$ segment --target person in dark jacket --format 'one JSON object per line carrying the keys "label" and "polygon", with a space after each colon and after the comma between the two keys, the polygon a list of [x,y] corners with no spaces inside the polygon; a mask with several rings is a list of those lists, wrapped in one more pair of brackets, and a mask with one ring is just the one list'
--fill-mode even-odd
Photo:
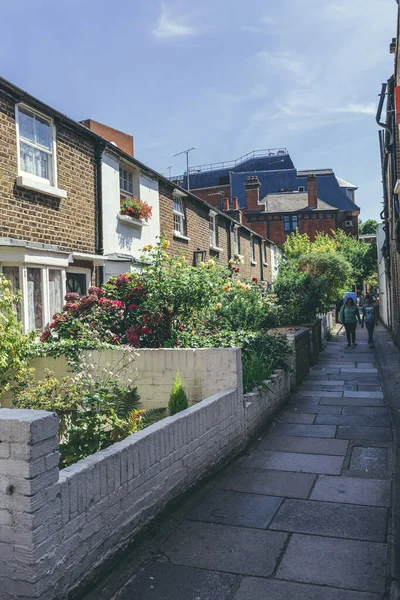
{"label": "person in dark jacket", "polygon": [[368,333],[368,344],[370,347],[374,347],[373,337],[374,329],[378,322],[378,316],[377,309],[370,294],[365,297],[365,303],[362,309],[362,327],[365,323]]}
{"label": "person in dark jacket", "polygon": [[361,325],[361,320],[359,310],[357,306],[352,298],[348,298],[345,303],[341,308],[339,317],[340,321],[344,326],[346,331],[346,335],[348,344],[347,345],[348,347],[353,346],[353,347],[357,346],[356,341],[356,332],[357,322]]}

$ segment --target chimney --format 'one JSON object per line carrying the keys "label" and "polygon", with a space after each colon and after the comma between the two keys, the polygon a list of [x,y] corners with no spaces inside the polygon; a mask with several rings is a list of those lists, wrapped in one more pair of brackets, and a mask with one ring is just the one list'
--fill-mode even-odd
{"label": "chimney", "polygon": [[228,211],[229,209],[229,198],[224,197],[223,199],[222,197],[222,210],[224,211]]}
{"label": "chimney", "polygon": [[232,205],[231,203],[232,208],[228,210],[230,216],[241,224],[242,224],[242,212],[240,208],[239,207],[238,199],[239,198],[236,197],[232,198]]}
{"label": "chimney", "polygon": [[246,195],[246,211],[261,211],[262,207],[258,204],[259,200],[260,181],[257,176],[248,176],[245,181]]}
{"label": "chimney", "polygon": [[308,207],[311,209],[316,209],[318,208],[317,185],[317,179],[315,175],[309,175],[308,178],[307,186],[308,192]]}
{"label": "chimney", "polygon": [[115,145],[121,150],[132,157],[134,157],[134,145],[133,136],[130,135],[90,119],[80,121],[80,123],[89,129],[93,131],[111,143]]}

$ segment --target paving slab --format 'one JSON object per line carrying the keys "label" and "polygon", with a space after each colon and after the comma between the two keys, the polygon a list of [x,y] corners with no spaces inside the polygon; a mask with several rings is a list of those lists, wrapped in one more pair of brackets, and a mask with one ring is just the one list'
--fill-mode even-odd
{"label": "paving slab", "polygon": [[341,368],[341,373],[345,373],[366,374],[378,374],[378,369],[374,367],[364,368],[357,367],[351,368],[347,366]]}
{"label": "paving slab", "polygon": [[306,389],[311,385],[317,385],[319,384],[327,386],[336,386],[336,385],[340,386],[345,384],[344,380],[337,380],[331,381],[326,379],[328,377],[322,378],[318,376],[309,375],[307,379],[302,385],[302,389]]}
{"label": "paving slab", "polygon": [[297,405],[306,407],[307,406],[314,406],[318,405],[319,401],[319,397],[310,397],[298,396],[295,394],[296,395],[292,395],[289,404],[286,406],[288,406],[292,403],[296,403]]}
{"label": "paving slab", "polygon": [[342,410],[342,415],[359,415],[372,416],[381,417],[382,415],[387,416],[387,411],[386,407],[370,407],[348,406],[344,406]]}
{"label": "paving slab", "polygon": [[315,422],[317,424],[324,424],[365,427],[390,427],[390,423],[387,415],[385,414],[372,416],[359,414],[360,415],[345,415],[317,415]]}
{"label": "paving slab", "polygon": [[373,427],[339,426],[337,433],[337,439],[345,439],[359,441],[367,441],[390,442],[392,441],[392,436],[390,428],[380,427]]}
{"label": "paving slab", "polygon": [[290,473],[278,471],[269,471],[257,469],[252,469],[238,468],[222,476],[218,483],[218,487],[229,490],[291,498],[307,498],[314,483],[315,479],[315,475],[311,474],[295,473]]}
{"label": "paving slab", "polygon": [[366,399],[374,398],[378,398],[383,399],[383,392],[381,391],[370,392],[368,391],[344,391],[343,396],[343,397],[348,398],[368,398]]}
{"label": "paving slab", "polygon": [[[305,390],[301,390],[297,391],[296,396],[297,397],[311,397],[311,398],[320,396],[329,397],[335,397],[333,398],[341,397],[345,392],[338,391],[334,391],[316,390],[309,389]],[[352,392],[347,392],[350,393],[354,393]]]}
{"label": "paving slab", "polygon": [[336,427],[329,425],[313,425],[291,424],[275,424],[267,429],[268,434],[276,436],[287,435],[307,437],[335,437]]}
{"label": "paving slab", "polygon": [[284,436],[276,438],[266,436],[257,446],[257,450],[272,450],[284,452],[295,452],[311,454],[320,454],[329,455],[346,456],[348,445],[348,441],[328,438],[316,438],[293,436]]}
{"label": "paving slab", "polygon": [[390,507],[390,499],[391,485],[390,481],[373,479],[366,479],[347,477],[338,477],[326,475],[321,475],[318,478],[310,498],[314,500],[345,503],[371,506]]}
{"label": "paving slab", "polygon": [[295,403],[287,403],[286,407],[288,411],[297,411],[310,414],[342,414],[342,406],[323,406],[319,404],[307,404],[305,405],[297,402]]}
{"label": "paving slab", "polygon": [[[290,423],[297,424],[295,423],[304,424],[312,424],[316,418],[315,414],[304,413],[293,411],[287,410],[279,414],[275,421],[278,423]],[[288,409],[291,407],[287,406]]]}
{"label": "paving slab", "polygon": [[378,542],[384,542],[386,537],[387,517],[387,509],[383,508],[321,501],[286,499],[270,524],[268,529],[283,531],[334,537],[339,538],[362,540]]}
{"label": "paving slab", "polygon": [[244,493],[221,490],[215,490],[205,495],[189,512],[186,517],[189,520],[203,521],[238,526],[253,528],[266,529],[268,525],[278,509],[283,499],[278,497]]}
{"label": "paving slab", "polygon": [[324,394],[321,398],[319,403],[322,405],[331,405],[354,406],[383,406],[383,400],[379,398],[353,398],[345,397],[347,398],[339,397],[326,397]]}
{"label": "paving slab", "polygon": [[118,600],[199,600],[197,599],[229,600],[233,598],[240,581],[240,576],[230,574],[154,562],[149,562],[134,575],[118,594]]}
{"label": "paving slab", "polygon": [[[326,384],[317,384],[311,383],[307,385],[304,385],[302,389],[305,391],[310,391],[313,393],[317,391],[321,392],[320,396],[323,392],[338,392],[351,391],[356,390],[356,384],[350,383],[352,384],[346,384],[340,385],[334,384],[334,382],[326,382]],[[332,383],[330,386],[329,383]]]}
{"label": "paving slab", "polygon": [[293,534],[276,574],[276,578],[317,584],[383,594],[385,587],[386,561],[387,551],[386,544],[297,534]]}
{"label": "paving slab", "polygon": [[386,448],[364,447],[353,447],[350,460],[350,469],[364,471],[373,471],[378,472],[388,468],[388,452]]}
{"label": "paving slab", "polygon": [[164,551],[173,564],[181,565],[246,575],[270,576],[274,570],[287,538],[287,534],[283,533],[208,523],[184,521],[164,545]]}
{"label": "paving slab", "polygon": [[274,470],[289,471],[305,473],[313,473],[339,475],[342,467],[344,458],[340,456],[329,456],[318,454],[282,452],[276,451],[255,451],[244,465],[250,468],[262,468]]}
{"label": "paving slab", "polygon": [[367,383],[363,382],[365,383],[358,383],[357,386],[357,391],[369,391],[367,392],[376,391],[381,391],[381,386],[377,384]]}
{"label": "paving slab", "polygon": [[336,588],[330,588],[319,586],[275,580],[270,580],[259,578],[245,577],[241,583],[239,588],[233,600],[381,600],[381,594],[368,593],[352,591]]}

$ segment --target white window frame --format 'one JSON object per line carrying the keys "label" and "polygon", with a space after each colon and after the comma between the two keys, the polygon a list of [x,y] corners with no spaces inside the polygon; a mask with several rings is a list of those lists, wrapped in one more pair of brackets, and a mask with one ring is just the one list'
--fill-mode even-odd
{"label": "white window frame", "polygon": [[266,242],[263,242],[263,258],[264,266],[268,266],[268,255],[267,251],[268,247]]}
{"label": "white window frame", "polygon": [[[181,197],[173,193],[173,221],[174,235],[181,237],[185,235],[185,211],[182,197]],[[175,227],[177,223],[178,227]]]}
{"label": "white window frame", "polygon": [[209,218],[210,240],[210,248],[217,248],[217,228],[216,219],[217,213],[213,211],[209,211]]}
{"label": "white window frame", "polygon": [[[17,145],[18,171],[18,176],[26,176],[40,184],[44,184],[54,188],[58,187],[56,148],[56,130],[54,120],[50,117],[32,108],[28,105],[21,103],[20,105],[16,104],[15,107],[15,113]],[[20,120],[19,105],[31,113],[40,117],[48,122],[50,126],[51,147],[51,151],[34,145],[31,141],[23,139],[21,140],[20,131]],[[21,165],[20,152],[20,144],[22,142],[45,153],[49,156],[49,166],[51,178],[47,179],[23,170]]]}
{"label": "white window frame", "polygon": [[[133,187],[134,185],[134,173],[123,165],[119,165],[119,181],[120,193],[125,196],[130,197],[134,195]],[[129,175],[131,178],[131,182],[132,192],[127,189],[126,189],[121,186],[121,180],[125,180],[125,179],[129,182]],[[127,176],[126,179],[122,174],[121,176],[121,172],[125,172]]]}
{"label": "white window frame", "polygon": [[239,228],[240,227],[236,226],[234,228],[234,254],[235,256],[240,254],[240,242],[239,237],[240,239],[240,233]]}
{"label": "white window frame", "polygon": [[251,264],[254,265],[256,264],[255,255],[255,245],[254,238],[252,235],[250,238],[250,256]]}
{"label": "white window frame", "polygon": [[[140,199],[140,173],[133,166],[121,161],[119,164],[118,179],[118,183],[120,195],[121,199],[135,197]],[[121,187],[121,170],[124,170],[132,176],[132,192],[127,191]]]}

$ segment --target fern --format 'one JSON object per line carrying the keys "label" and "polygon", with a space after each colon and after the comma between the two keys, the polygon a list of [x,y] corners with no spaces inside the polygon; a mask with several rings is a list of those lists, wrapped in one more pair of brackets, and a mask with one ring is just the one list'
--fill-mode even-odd
{"label": "fern", "polygon": [[183,388],[181,377],[179,371],[178,371],[173,383],[172,390],[169,399],[168,406],[169,412],[171,416],[179,412],[188,408],[188,399],[185,392]]}
{"label": "fern", "polygon": [[142,417],[143,427],[146,427],[160,420],[166,416],[165,414],[167,409],[163,407],[164,408],[152,408],[147,410],[142,413]]}
{"label": "fern", "polygon": [[140,396],[136,387],[131,389],[125,388],[119,388],[112,402],[112,407],[115,411],[118,417],[122,419],[127,419],[130,413],[137,409],[137,407],[140,401]]}

